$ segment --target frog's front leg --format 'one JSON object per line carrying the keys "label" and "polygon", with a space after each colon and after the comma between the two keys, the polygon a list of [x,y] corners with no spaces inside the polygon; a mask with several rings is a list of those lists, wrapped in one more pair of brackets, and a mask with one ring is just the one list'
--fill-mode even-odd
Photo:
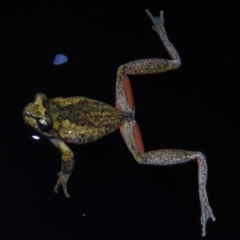
{"label": "frog's front leg", "polygon": [[74,166],[74,155],[72,151],[66,144],[63,140],[57,138],[53,138],[49,140],[58,148],[59,148],[62,153],[62,160],[61,167],[61,171],[57,174],[59,178],[54,188],[54,192],[58,193],[58,188],[61,184],[62,185],[64,193],[66,197],[70,197],[70,196],[67,191],[67,183],[70,176],[71,176],[71,172]]}

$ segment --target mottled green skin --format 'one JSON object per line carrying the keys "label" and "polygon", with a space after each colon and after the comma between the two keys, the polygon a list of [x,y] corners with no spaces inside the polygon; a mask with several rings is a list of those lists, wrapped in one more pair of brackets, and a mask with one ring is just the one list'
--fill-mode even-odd
{"label": "mottled green skin", "polygon": [[124,85],[126,75],[150,74],[163,72],[179,68],[181,64],[181,60],[177,51],[168,38],[164,27],[163,12],[161,11],[159,17],[153,17],[147,9],[146,12],[154,24],[153,29],[158,35],[172,59],[143,59],[124,64],[119,67],[117,72],[116,87],[116,109],[104,103],[82,97],[59,98],[47,99],[46,94],[38,94],[34,102],[27,105],[23,112],[24,121],[50,140],[62,153],[62,163],[61,170],[58,174],[59,178],[53,191],[58,192],[58,187],[62,185],[65,196],[69,197],[67,190],[67,183],[74,165],[74,155],[72,151],[65,142],[70,143],[83,144],[92,142],[114,131],[120,126],[123,137],[128,147],[134,158],[139,164],[154,165],[162,166],[167,165],[179,164],[195,160],[198,164],[198,175],[199,195],[201,211],[202,236],[206,236],[206,224],[209,217],[216,221],[209,203],[206,189],[207,175],[208,171],[206,158],[203,153],[196,151],[189,151],[177,149],[162,149],[145,152],[139,148],[139,138],[141,140],[136,133],[136,122],[134,118],[134,110],[130,100],[127,96],[129,92]]}
{"label": "mottled green skin", "polygon": [[32,118],[31,123],[43,117],[47,119],[51,119],[51,126],[50,131],[42,131],[37,124],[33,123],[29,124],[39,132],[49,138],[59,137],[63,139],[67,142],[78,144],[83,144],[95,141],[117,129],[119,125],[131,119],[129,113],[121,111],[107,104],[84,97],[76,97],[47,99],[46,94],[38,94],[36,101],[27,105],[27,106],[24,110],[24,114],[25,122],[29,123],[28,119],[31,113]]}

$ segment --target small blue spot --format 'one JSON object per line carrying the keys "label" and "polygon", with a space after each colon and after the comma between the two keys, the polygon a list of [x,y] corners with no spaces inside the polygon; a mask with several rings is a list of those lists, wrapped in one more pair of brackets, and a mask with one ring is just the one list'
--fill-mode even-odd
{"label": "small blue spot", "polygon": [[157,23],[157,24],[161,24],[162,20],[160,17],[155,17],[155,19]]}
{"label": "small blue spot", "polygon": [[68,62],[68,57],[63,54],[58,54],[56,55],[55,56],[55,57],[53,61],[53,64],[56,65],[60,65],[65,63]]}

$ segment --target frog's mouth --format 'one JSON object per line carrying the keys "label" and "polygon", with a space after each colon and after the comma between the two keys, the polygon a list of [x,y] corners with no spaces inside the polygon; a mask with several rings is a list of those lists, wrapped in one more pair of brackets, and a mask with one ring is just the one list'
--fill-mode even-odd
{"label": "frog's mouth", "polygon": [[29,123],[28,123],[30,119],[30,117],[25,114],[23,114],[23,118],[26,125],[29,125]]}
{"label": "frog's mouth", "polygon": [[26,107],[23,111],[23,118],[26,125],[30,126],[36,130],[36,131],[49,138],[52,138],[59,137],[59,135],[56,129],[52,128],[51,124],[49,127],[50,128],[43,129],[42,127],[44,126],[39,126],[38,121],[38,120],[42,118],[40,118],[35,116],[30,113],[25,111]]}
{"label": "frog's mouth", "polygon": [[31,126],[34,127],[36,126],[37,116],[33,115],[32,112],[35,112],[39,114],[40,115],[39,105],[38,104],[30,103],[27,105],[26,105],[22,112],[24,121],[26,124]]}

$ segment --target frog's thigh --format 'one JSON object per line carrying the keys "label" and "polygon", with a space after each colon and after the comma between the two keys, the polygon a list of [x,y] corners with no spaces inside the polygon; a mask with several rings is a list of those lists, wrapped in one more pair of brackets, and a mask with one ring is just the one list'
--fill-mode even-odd
{"label": "frog's thigh", "polygon": [[130,81],[127,75],[128,74],[123,73],[123,66],[119,67],[117,74],[116,87],[116,108],[122,111],[134,112],[135,110],[135,105],[132,90]]}
{"label": "frog's thigh", "polygon": [[135,120],[131,122],[128,122],[122,125],[120,125],[120,131],[125,142],[128,148],[133,155],[136,161],[141,164],[142,162],[142,154],[144,154],[144,147],[143,143],[140,129]]}
{"label": "frog's thigh", "polygon": [[[117,77],[116,90],[116,108],[122,111],[126,111],[131,112],[134,116],[135,107],[134,100],[131,87],[131,84],[127,74],[123,74],[121,67],[120,66]],[[138,158],[140,162],[140,157],[139,153],[144,153],[144,148],[140,129],[135,120],[134,121],[123,124],[125,125],[120,125],[120,131],[123,138],[132,154]]]}

